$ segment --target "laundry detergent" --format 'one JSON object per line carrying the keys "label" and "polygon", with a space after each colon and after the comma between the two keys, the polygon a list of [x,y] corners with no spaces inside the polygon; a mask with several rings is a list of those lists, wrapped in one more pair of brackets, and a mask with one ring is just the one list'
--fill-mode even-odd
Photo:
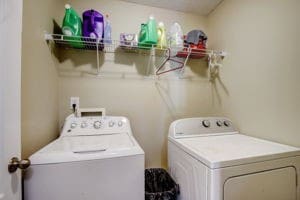
{"label": "laundry detergent", "polygon": [[141,30],[139,36],[139,47],[152,47],[152,46],[157,44],[158,38],[157,29],[157,25],[156,21],[153,16],[150,16],[148,22],[145,24],[141,24]]}
{"label": "laundry detergent", "polygon": [[104,16],[95,10],[91,9],[92,10],[88,10],[83,13],[83,36],[85,37],[89,37],[97,39],[102,39],[104,34]]}
{"label": "laundry detergent", "polygon": [[63,20],[62,29],[63,34],[67,36],[63,38],[66,40],[67,40],[70,45],[75,48],[83,48],[84,46],[81,40],[82,30],[82,23],[81,19],[75,10],[71,8],[72,7],[68,4],[66,4],[65,7],[65,15]]}

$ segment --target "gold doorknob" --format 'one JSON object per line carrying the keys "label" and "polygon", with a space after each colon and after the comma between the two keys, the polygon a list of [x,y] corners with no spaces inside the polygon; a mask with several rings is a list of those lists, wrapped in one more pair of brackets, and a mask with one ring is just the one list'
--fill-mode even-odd
{"label": "gold doorknob", "polygon": [[27,169],[30,165],[31,163],[29,159],[26,159],[20,160],[16,157],[13,157],[10,161],[8,165],[8,169],[9,173],[14,173],[18,168],[22,170],[23,170]]}

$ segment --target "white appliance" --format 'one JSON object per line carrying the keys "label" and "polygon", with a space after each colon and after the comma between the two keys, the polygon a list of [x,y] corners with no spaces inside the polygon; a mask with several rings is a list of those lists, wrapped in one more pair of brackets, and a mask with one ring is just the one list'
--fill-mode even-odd
{"label": "white appliance", "polygon": [[230,120],[223,118],[190,118],[178,120],[172,123],[169,130],[168,151],[168,157],[169,171],[171,175],[180,186],[180,193],[179,200],[300,200],[300,188],[299,184],[300,164],[300,149],[240,134],[234,127]]}
{"label": "white appliance", "polygon": [[101,112],[85,112],[79,115],[70,115],[66,120],[62,131],[60,137],[34,154],[30,157],[31,165],[25,175],[24,182],[24,194],[25,200],[117,200],[122,199],[139,200],[144,199],[144,152],[135,139],[132,134],[129,120],[125,117],[103,116]]}

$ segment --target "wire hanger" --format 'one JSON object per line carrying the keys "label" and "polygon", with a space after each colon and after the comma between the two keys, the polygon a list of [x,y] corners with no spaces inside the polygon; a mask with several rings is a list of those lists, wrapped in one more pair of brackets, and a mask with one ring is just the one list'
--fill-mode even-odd
{"label": "wire hanger", "polygon": [[[171,56],[171,50],[169,47],[167,50],[167,55],[168,55],[167,57],[158,69],[157,68],[156,75],[160,75],[168,72],[173,71],[180,69],[181,69],[185,66],[185,62],[179,61],[175,59],[174,60]],[[165,65],[168,61],[172,61],[176,63],[179,63],[180,65],[179,67],[173,68],[168,70],[162,71],[161,70]]]}

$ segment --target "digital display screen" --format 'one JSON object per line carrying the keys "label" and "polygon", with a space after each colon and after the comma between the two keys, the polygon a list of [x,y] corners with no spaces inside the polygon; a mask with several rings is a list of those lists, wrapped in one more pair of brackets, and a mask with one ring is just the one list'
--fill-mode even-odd
{"label": "digital display screen", "polygon": [[93,117],[102,116],[103,114],[103,112],[81,112],[81,116],[84,117]]}

